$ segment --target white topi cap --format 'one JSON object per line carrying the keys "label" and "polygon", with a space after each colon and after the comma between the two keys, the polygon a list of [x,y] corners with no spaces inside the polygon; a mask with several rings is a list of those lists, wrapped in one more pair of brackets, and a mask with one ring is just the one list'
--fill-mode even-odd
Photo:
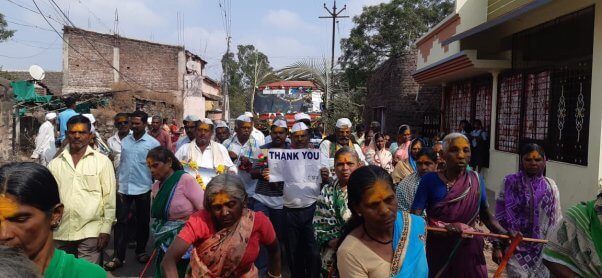
{"label": "white topi cap", "polygon": [[95,122],[95,116],[94,118],[93,114],[89,114],[90,113],[86,114],[81,114],[90,120],[91,124],[94,124]]}
{"label": "white topi cap", "polygon": [[352,128],[352,125],[351,121],[347,118],[341,118],[337,120],[336,125],[337,128]]}
{"label": "white topi cap", "polygon": [[254,113],[250,112],[246,111],[248,112],[244,112],[244,115],[250,118],[253,118],[253,114]]}
{"label": "white topi cap", "polygon": [[272,125],[273,126],[279,127],[283,128],[288,129],[288,125],[287,125],[286,121],[279,119],[278,119],[274,121]]}
{"label": "white topi cap", "polygon": [[216,122],[215,120],[215,124],[216,128],[228,128],[229,130],[229,127],[225,122],[221,120],[217,120]]}
{"label": "white topi cap", "polygon": [[292,132],[294,133],[295,132],[307,130],[308,128],[304,123],[300,122],[299,123],[295,123],[292,128]]}
{"label": "white topi cap", "polygon": [[214,126],[212,125],[214,125],[213,121],[207,118],[202,118],[201,117],[200,122],[206,124]]}
{"label": "white topi cap", "polygon": [[251,122],[251,118],[249,116],[245,115],[241,115],[235,120],[245,122]]}
{"label": "white topi cap", "polygon": [[57,116],[57,114],[53,112],[51,112],[45,115],[45,117],[46,120],[52,120],[56,118]]}
{"label": "white topi cap", "polygon": [[200,117],[199,117],[195,115],[187,115],[183,120],[183,121],[190,122],[196,122],[201,120]]}
{"label": "white topi cap", "polygon": [[310,120],[311,122],[311,118],[308,114],[304,113],[298,113],[294,115],[294,118],[296,122],[302,120]]}

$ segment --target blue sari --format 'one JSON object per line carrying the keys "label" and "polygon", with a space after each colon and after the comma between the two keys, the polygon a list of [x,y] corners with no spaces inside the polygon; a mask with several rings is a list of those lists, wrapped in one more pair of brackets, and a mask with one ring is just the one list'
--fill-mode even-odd
{"label": "blue sari", "polygon": [[428,266],[425,247],[426,237],[426,225],[425,221],[422,217],[404,212],[398,211],[393,234],[393,259],[391,263],[391,277],[397,278],[414,277],[419,278],[428,277]]}

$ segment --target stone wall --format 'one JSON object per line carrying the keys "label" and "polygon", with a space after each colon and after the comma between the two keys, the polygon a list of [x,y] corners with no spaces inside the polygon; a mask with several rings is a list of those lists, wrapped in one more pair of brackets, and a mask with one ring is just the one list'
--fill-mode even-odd
{"label": "stone wall", "polygon": [[364,110],[364,122],[366,125],[377,118],[373,115],[380,108],[384,110],[385,123],[383,127],[385,134],[395,135],[400,124],[407,124],[413,127],[419,134],[422,133],[429,136],[438,129],[440,115],[441,89],[438,87],[421,87],[412,79],[412,74],[416,68],[416,59],[415,50],[410,53],[401,57],[392,58],[384,62],[369,78],[367,88],[367,98],[366,106]]}

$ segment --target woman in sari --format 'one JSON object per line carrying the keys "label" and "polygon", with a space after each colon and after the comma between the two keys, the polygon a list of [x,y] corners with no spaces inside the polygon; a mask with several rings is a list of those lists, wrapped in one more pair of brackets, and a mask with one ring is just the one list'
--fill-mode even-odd
{"label": "woman in sari", "polygon": [[349,180],[348,191],[348,206],[351,211],[352,215],[348,222],[344,226],[337,253],[336,263],[339,276],[343,278],[352,277],[427,277],[429,271],[425,251],[425,220],[421,217],[398,211],[393,184],[390,176],[384,169],[374,166],[365,166],[354,171]]}
{"label": "woman in sari", "polygon": [[550,272],[555,277],[602,277],[602,189],[596,199],[586,203],[582,203],[572,207],[567,210],[563,219],[550,234],[549,241],[545,247],[543,253],[543,262]]}
{"label": "woman in sari", "polygon": [[[183,167],[175,157],[173,153],[164,146],[154,148],[147,153],[147,163],[153,177],[156,181],[152,187],[152,192],[153,200],[151,208],[151,217],[154,219],[152,227],[157,252],[155,277],[163,277],[160,264],[166,251],[182,228],[191,214],[199,210],[203,209],[203,198],[204,193],[194,177],[184,172]],[[178,273],[178,277],[183,277],[187,268],[191,253],[187,253],[177,265]]]}
{"label": "woman in sari", "polygon": [[398,203],[398,210],[403,211],[409,211],[413,202],[415,194],[422,176],[423,176],[427,173],[437,171],[437,154],[430,148],[422,148],[416,156],[417,171],[404,178],[396,187],[396,195]]}
{"label": "woman in sari", "polygon": [[258,256],[260,244],[267,248],[269,261],[268,277],[272,278],[281,277],[280,250],[274,229],[268,218],[262,212],[254,212],[246,208],[247,202],[247,195],[242,180],[238,177],[227,173],[213,178],[206,187],[204,201],[204,209],[192,214],[167,251],[161,265],[166,277],[177,277],[177,263],[192,245],[193,249],[187,276],[194,277],[258,277],[258,272],[254,262]]}
{"label": "woman in sari", "polygon": [[421,215],[426,210],[428,225],[448,229],[449,234],[429,234],[426,247],[428,261],[431,277],[487,277],[487,269],[483,251],[484,242],[482,237],[469,238],[462,235],[462,231],[475,229],[477,219],[484,223],[491,232],[501,234],[509,233],[496,221],[488,207],[484,183],[474,171],[468,170],[466,166],[470,160],[471,150],[469,140],[463,134],[453,133],[446,136],[443,141],[443,157],[446,162],[445,170],[434,173],[429,173],[422,177],[411,208],[412,214]]}
{"label": "woman in sari", "polygon": [[390,149],[391,154],[392,152],[393,158],[393,167],[399,162],[408,159],[408,151],[411,141],[412,136],[411,131],[409,126],[404,124],[400,126],[398,132],[397,137],[397,141],[391,144]]}
{"label": "woman in sari", "polygon": [[100,266],[75,257],[54,247],[53,231],[59,227],[63,212],[63,206],[60,202],[57,182],[48,169],[38,164],[29,162],[9,163],[0,167],[0,244],[22,250],[36,265],[39,272],[46,278],[97,277],[107,277],[107,273]]}
{"label": "woman in sari", "polygon": [[392,173],[393,182],[397,184],[405,178],[415,172],[416,172],[416,161],[417,157],[416,156],[421,149],[425,146],[424,142],[418,138],[410,142],[410,146],[407,151],[408,151],[407,159],[401,161],[396,164],[394,169]]}
{"label": "woman in sari", "polygon": [[[527,144],[520,149],[520,168],[518,173],[506,176],[503,187],[496,200],[496,219],[505,229],[522,233],[526,237],[542,239],[546,239],[549,233],[559,222],[562,218],[559,194],[555,181],[544,176],[546,160],[544,150],[537,144]],[[541,257],[544,245],[542,244],[521,242],[508,263],[506,270],[510,277],[549,277],[549,272],[542,262]],[[494,242],[494,261],[499,262],[502,257],[503,249],[500,243]]]}
{"label": "woman in sari", "polygon": [[373,148],[372,144],[374,137],[374,131],[370,130],[368,130],[365,135],[364,138],[365,138],[361,145],[361,149],[363,154],[366,155],[370,150],[370,148]]}
{"label": "woman in sari", "polygon": [[323,186],[320,196],[316,203],[316,211],[313,220],[314,229],[318,245],[320,249],[320,255],[322,260],[321,271],[321,277],[328,277],[332,270],[333,258],[338,241],[341,235],[342,227],[352,214],[347,206],[347,185],[352,172],[356,170],[359,164],[359,158],[356,152],[348,147],[344,147],[335,152],[335,170],[336,178]]}
{"label": "woman in sari", "polygon": [[384,137],[381,133],[376,133],[371,141],[370,146],[365,154],[366,160],[369,165],[373,165],[378,166],[384,169],[389,173],[393,172],[392,160],[392,156],[388,149],[386,149],[385,144],[386,143]]}

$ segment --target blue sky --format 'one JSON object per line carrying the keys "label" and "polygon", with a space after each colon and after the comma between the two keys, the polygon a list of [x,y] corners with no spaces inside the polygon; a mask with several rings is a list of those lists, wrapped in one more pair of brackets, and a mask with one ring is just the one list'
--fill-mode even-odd
{"label": "blue sky", "polygon": [[[113,27],[115,10],[118,9],[119,19],[119,32],[122,36],[174,45],[178,44],[177,21],[177,13],[184,14],[184,40],[186,48],[199,55],[209,62],[207,68],[210,76],[219,79],[221,73],[220,58],[226,48],[225,34],[219,0],[55,0],[68,15],[72,22],[78,27],[108,34]],[[331,20],[317,18],[326,14],[321,0],[231,0],[231,21],[232,45],[245,44],[252,44],[267,55],[273,67],[280,68],[305,58],[330,57]],[[11,2],[36,10],[32,0],[0,0],[0,12],[4,14],[10,28],[18,31],[11,40],[0,44],[0,65],[5,70],[27,70],[31,64],[37,64],[50,71],[62,71],[62,41],[55,32],[44,30],[50,28],[40,15],[19,7]],[[354,16],[361,13],[363,6],[376,4],[387,0],[339,0],[336,5],[340,7],[346,4],[348,9],[342,15]],[[341,37],[347,37],[353,25],[350,18],[340,20],[337,30],[335,53],[338,57],[339,49],[338,42]],[[35,0],[44,13],[58,20],[57,11],[52,9],[50,0]],[[50,20],[58,31],[63,27],[54,21]],[[325,1],[328,7],[332,7],[332,0]]]}

